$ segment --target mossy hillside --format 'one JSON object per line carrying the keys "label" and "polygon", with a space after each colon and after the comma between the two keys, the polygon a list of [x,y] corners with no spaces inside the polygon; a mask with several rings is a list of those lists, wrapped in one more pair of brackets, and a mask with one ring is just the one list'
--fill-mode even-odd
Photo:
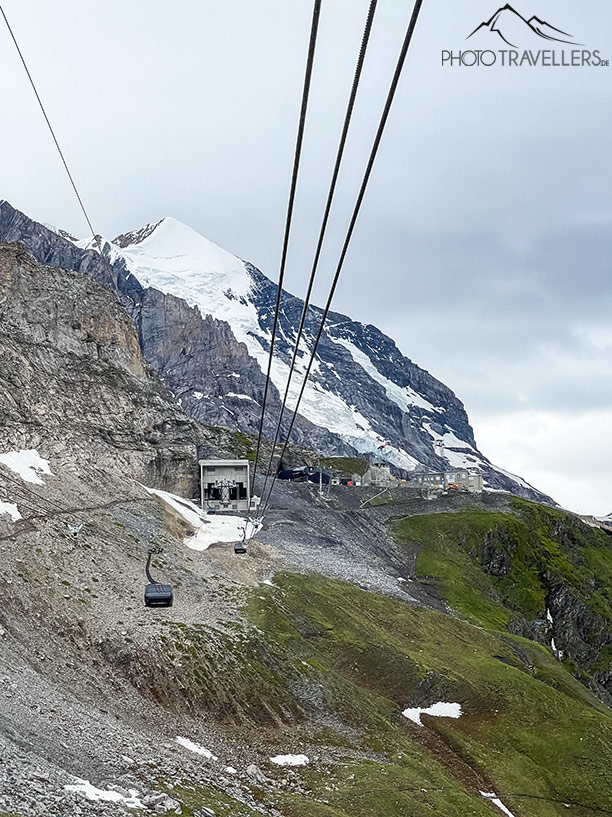
{"label": "mossy hillside", "polygon": [[191,817],[195,814],[200,813],[200,809],[205,808],[211,809],[219,817],[255,817],[262,814],[246,804],[229,796],[213,787],[207,786],[190,789],[179,786],[165,792],[180,803],[183,817]]}
{"label": "mossy hillside", "polygon": [[369,462],[360,458],[342,457],[330,457],[321,459],[321,463],[324,467],[336,470],[342,473],[345,478],[351,478],[353,474],[364,475],[370,466]]}
{"label": "mossy hillside", "polygon": [[391,534],[398,542],[415,541],[423,546],[415,564],[418,576],[434,578],[439,585],[443,595],[453,609],[458,610],[471,622],[496,629],[505,629],[510,621],[511,611],[502,604],[490,578],[468,554],[481,543],[484,536],[493,526],[504,524],[508,518],[506,514],[475,511],[403,518],[392,521]]}
{"label": "mossy hillside", "polygon": [[[388,753],[390,760],[375,776],[379,783],[369,795],[359,781],[371,778],[363,766],[354,781],[345,780],[337,768],[330,778],[310,781],[315,795],[328,801],[312,811],[312,803],[293,798],[282,807],[290,815],[314,814],[367,817],[386,812],[390,815],[432,813],[417,809],[418,796],[411,789],[425,788],[441,814],[491,813],[473,794],[479,784],[491,786],[503,794],[526,793],[542,800],[530,800],[528,813],[513,801],[516,812],[539,816],[560,814],[552,800],[572,801],[599,808],[612,808],[612,776],[606,759],[612,745],[612,720],[610,712],[541,647],[524,639],[491,633],[454,618],[361,591],[348,585],[316,577],[276,576],[278,586],[250,596],[248,614],[272,643],[282,643],[292,666],[305,665],[305,674],[322,692],[318,715],[330,706],[351,726],[361,725],[364,746]],[[466,714],[457,720],[427,718],[427,731],[409,725],[400,712],[406,706],[428,704],[438,700],[461,702]],[[441,751],[427,742],[432,734],[457,762],[440,762]],[[473,770],[473,781],[464,775],[464,763]],[[469,810],[458,804],[467,791]],[[398,752],[406,759],[398,770]],[[459,798],[451,807],[448,797]],[[397,792],[406,788],[406,798]]]}
{"label": "mossy hillside", "polygon": [[242,456],[251,461],[254,461],[256,457],[255,440],[241,432],[231,432],[239,445],[242,446],[243,450]]}
{"label": "mossy hillside", "polygon": [[491,817],[490,806],[466,786],[455,780],[443,766],[432,759],[424,761],[426,768],[410,753],[396,752],[391,762],[384,763],[368,760],[347,762],[334,768],[331,774],[303,773],[303,786],[312,792],[311,796],[280,794],[276,799],[276,805],[286,817],[395,817],[428,817],[432,814],[449,815],[460,817]]}
{"label": "mossy hillside", "polygon": [[255,724],[263,726],[276,726],[280,723],[294,723],[304,717],[298,698],[291,690],[300,685],[302,674],[288,660],[282,646],[268,643],[261,633],[246,630],[238,623],[224,630],[210,626],[168,622],[161,638],[164,648],[165,661],[152,673],[146,664],[142,669],[149,681],[148,687],[143,687],[157,702],[174,709],[185,706],[191,711],[195,708],[205,711],[217,721],[229,724]]}
{"label": "mossy hillside", "polygon": [[529,620],[545,616],[549,589],[564,584],[573,589],[589,609],[612,624],[612,548],[609,536],[601,530],[588,528],[569,514],[517,499],[512,502],[516,515],[475,510],[398,519],[392,523],[392,532],[397,541],[416,541],[423,546],[417,561],[417,574],[436,577],[449,604],[472,621],[491,627],[504,628],[516,612]]}

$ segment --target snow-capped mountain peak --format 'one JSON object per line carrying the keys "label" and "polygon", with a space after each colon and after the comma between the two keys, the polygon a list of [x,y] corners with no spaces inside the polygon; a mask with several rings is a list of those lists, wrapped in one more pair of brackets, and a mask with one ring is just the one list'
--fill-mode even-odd
{"label": "snow-capped mountain peak", "polygon": [[[430,467],[490,467],[478,451],[463,407],[448,389],[405,358],[393,343],[374,327],[351,321],[347,316],[331,315],[320,345],[313,370],[300,407],[300,415],[323,432],[336,436],[358,453],[377,456],[406,471]],[[227,322],[238,341],[244,344],[262,373],[266,372],[276,288],[261,272],[174,218],[166,217],[156,224],[125,234],[112,243],[111,258],[121,257],[127,269],[142,285],[182,299],[201,313]],[[273,384],[280,394],[284,392],[302,301],[284,292],[277,345],[271,373]],[[314,306],[309,313],[296,373],[289,394],[289,409],[295,405],[321,311]],[[196,405],[195,411],[205,417],[207,388],[196,383],[184,383],[181,391],[184,406]],[[261,394],[247,394],[258,409]]]}
{"label": "snow-capped mountain peak", "polygon": [[171,217],[166,217],[158,223],[136,232],[136,239],[131,243],[114,244],[130,271],[145,285],[155,286],[167,292],[180,287],[182,292],[180,296],[198,306],[201,299],[197,293],[208,292],[212,289],[223,292],[230,288],[235,297],[247,296],[252,282],[242,261],[203,236],[190,227]]}

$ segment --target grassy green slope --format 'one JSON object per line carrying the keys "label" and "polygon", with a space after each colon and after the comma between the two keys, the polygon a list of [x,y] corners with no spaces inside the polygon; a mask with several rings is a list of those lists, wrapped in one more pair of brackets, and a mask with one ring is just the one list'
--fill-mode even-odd
{"label": "grassy green slope", "polygon": [[580,606],[581,631],[580,638],[594,650],[580,668],[580,675],[587,680],[596,669],[609,670],[612,648],[605,645],[612,642],[612,539],[601,530],[587,527],[570,514],[516,499],[512,502],[514,513],[496,513],[474,510],[457,513],[404,518],[393,521],[392,530],[397,541],[415,541],[423,545],[417,563],[417,575],[435,578],[447,602],[470,622],[496,629],[506,629],[511,619],[519,616],[527,622],[545,617],[548,601],[563,592]]}
{"label": "grassy green slope", "polygon": [[321,459],[321,462],[324,467],[334,469],[340,471],[345,476],[350,478],[354,474],[364,475],[368,469],[370,464],[368,461],[359,458],[343,457],[331,457]]}
{"label": "grassy green slope", "polygon": [[[354,761],[333,770],[331,776],[311,773],[309,782],[315,795],[329,801],[313,810],[312,799],[281,797],[284,812],[290,815],[404,816],[437,813],[446,815],[491,814],[491,808],[477,793],[480,786],[498,791],[516,813],[541,817],[569,812],[556,801],[612,809],[612,774],[607,763],[612,742],[612,714],[541,647],[524,639],[502,636],[445,615],[374,595],[331,580],[291,575],[276,579],[280,587],[252,596],[249,607],[251,618],[274,641],[282,643],[293,666],[303,666],[305,679],[319,690],[319,712],[331,711],[362,733],[362,747],[386,753],[390,762]],[[461,703],[465,714],[459,720],[425,718],[426,727],[413,726],[400,714],[404,707],[430,704],[439,700]]]}
{"label": "grassy green slope", "polygon": [[[174,700],[179,692],[169,683],[179,665],[181,686],[204,715],[245,729],[256,736],[257,749],[308,754],[313,763],[292,773],[259,759],[265,774],[277,783],[251,786],[255,800],[290,817],[488,817],[499,812],[479,791],[495,791],[516,817],[553,817],[612,813],[612,712],[571,674],[572,665],[557,661],[547,648],[507,630],[512,618],[542,616],[551,588],[569,587],[589,610],[606,620],[612,564],[609,538],[562,513],[517,501],[512,514],[472,511],[395,520],[393,528],[396,539],[422,543],[416,572],[432,577],[460,617],[424,609],[318,576],[276,574],[274,586],[261,585],[250,593],[244,612],[254,628],[236,621],[236,639],[202,626],[167,625],[164,639],[170,666],[168,679],[157,678],[156,698]],[[205,805],[228,817],[248,817],[253,809],[212,789],[173,791],[188,817]],[[402,710],[440,701],[460,703],[464,714],[459,719],[424,717],[422,728],[404,718]],[[604,648],[598,660],[610,660]]]}

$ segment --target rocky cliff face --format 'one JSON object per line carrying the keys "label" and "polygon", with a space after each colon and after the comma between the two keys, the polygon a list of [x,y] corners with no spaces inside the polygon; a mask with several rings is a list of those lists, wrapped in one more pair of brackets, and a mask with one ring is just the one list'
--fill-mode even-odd
{"label": "rocky cliff face", "polygon": [[[102,239],[75,244],[60,234],[32,221],[3,201],[0,205],[0,239],[21,242],[42,262],[84,272],[116,292],[135,324],[143,353],[188,415],[210,424],[254,434],[258,426],[277,287],[260,271],[212,244],[172,218],[108,242]],[[440,470],[468,466],[480,469],[489,488],[507,490],[528,498],[549,500],[522,480],[496,467],[478,449],[463,404],[449,389],[400,353],[395,343],[373,326],[361,324],[335,312],[328,321],[291,440],[327,455],[356,455],[385,459],[405,474],[417,468]],[[271,394],[263,432],[272,437],[303,302],[285,291],[282,298]],[[314,306],[308,314],[305,334],[290,399],[297,395],[321,311]]]}
{"label": "rocky cliff face", "polygon": [[237,443],[230,436],[204,429],[169,400],[164,385],[142,355],[136,332],[122,305],[110,291],[82,273],[40,265],[18,244],[0,244],[0,419],[3,451],[33,449],[66,463],[93,465],[102,471],[127,472],[151,486],[172,488],[190,496],[198,489],[197,447],[204,451],[227,450]]}

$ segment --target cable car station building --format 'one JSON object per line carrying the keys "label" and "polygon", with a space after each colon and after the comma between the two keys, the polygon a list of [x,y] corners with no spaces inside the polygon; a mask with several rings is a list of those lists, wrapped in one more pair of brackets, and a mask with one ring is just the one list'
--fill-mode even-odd
{"label": "cable car station building", "polygon": [[249,511],[251,507],[250,484],[250,462],[246,460],[199,460],[201,484],[201,505],[203,510],[218,510]]}

